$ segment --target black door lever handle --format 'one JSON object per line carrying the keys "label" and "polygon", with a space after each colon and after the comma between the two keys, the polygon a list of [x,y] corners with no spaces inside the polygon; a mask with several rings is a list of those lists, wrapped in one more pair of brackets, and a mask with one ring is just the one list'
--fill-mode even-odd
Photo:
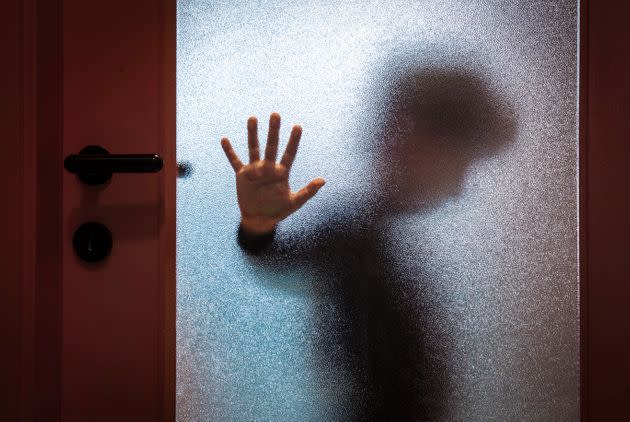
{"label": "black door lever handle", "polygon": [[94,172],[100,172],[107,171],[113,173],[151,173],[158,172],[162,169],[163,163],[162,159],[156,154],[97,154],[91,155],[71,154],[64,161],[64,168],[71,173]]}
{"label": "black door lever handle", "polygon": [[108,181],[111,177],[113,173],[152,173],[159,172],[163,166],[163,160],[158,154],[110,154],[102,147],[91,145],[82,149],[79,154],[72,154],[66,157],[64,161],[64,167],[68,172],[77,174],[80,180],[87,184],[93,185],[102,184]]}

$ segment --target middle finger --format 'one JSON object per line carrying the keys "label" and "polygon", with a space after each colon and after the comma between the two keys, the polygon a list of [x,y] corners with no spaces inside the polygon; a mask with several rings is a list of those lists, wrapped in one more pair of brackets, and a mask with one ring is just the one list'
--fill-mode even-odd
{"label": "middle finger", "polygon": [[247,124],[248,137],[248,141],[249,157],[250,163],[257,161],[260,159],[259,145],[257,129],[257,118],[253,116],[248,119]]}
{"label": "middle finger", "polygon": [[272,113],[270,117],[267,143],[265,151],[265,159],[274,162],[276,161],[279,139],[280,119],[280,115],[277,113]]}

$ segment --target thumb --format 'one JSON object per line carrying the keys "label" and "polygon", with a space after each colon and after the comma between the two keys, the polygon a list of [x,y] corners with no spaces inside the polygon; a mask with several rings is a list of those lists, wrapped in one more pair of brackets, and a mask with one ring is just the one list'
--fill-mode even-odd
{"label": "thumb", "polygon": [[317,193],[322,186],[327,182],[322,178],[316,178],[310,182],[304,187],[292,195],[292,212],[296,211]]}

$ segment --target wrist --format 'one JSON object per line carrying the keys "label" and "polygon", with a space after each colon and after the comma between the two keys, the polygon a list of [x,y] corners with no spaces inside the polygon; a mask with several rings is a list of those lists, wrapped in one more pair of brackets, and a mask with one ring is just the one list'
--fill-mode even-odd
{"label": "wrist", "polygon": [[275,230],[277,223],[273,221],[266,221],[260,218],[252,217],[241,217],[240,224],[245,232],[250,233],[256,235],[262,235],[267,234]]}

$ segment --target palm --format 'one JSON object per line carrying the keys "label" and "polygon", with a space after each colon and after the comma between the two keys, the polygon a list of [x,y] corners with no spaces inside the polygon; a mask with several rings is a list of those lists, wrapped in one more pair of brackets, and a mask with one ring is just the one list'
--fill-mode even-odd
{"label": "palm", "polygon": [[270,163],[269,164],[259,160],[258,162],[246,165],[237,174],[237,194],[241,211],[244,216],[261,216],[279,219],[290,209],[292,204],[291,198],[291,194],[288,182],[288,173],[285,167],[280,164]]}
{"label": "palm", "polygon": [[277,154],[280,122],[280,117],[277,113],[273,113],[270,119],[268,139],[264,159],[260,160],[257,131],[257,121],[253,116],[248,121],[248,142],[250,163],[246,165],[242,163],[232,148],[228,138],[222,139],[222,145],[227,157],[236,173],[237,195],[242,218],[242,223],[252,230],[262,232],[271,230],[277,223],[298,209],[317,192],[325,182],[322,178],[315,179],[303,188],[296,192],[291,192],[288,181],[290,169],[296,154],[301,134],[301,126],[294,126],[285,152],[279,164],[275,162]]}

